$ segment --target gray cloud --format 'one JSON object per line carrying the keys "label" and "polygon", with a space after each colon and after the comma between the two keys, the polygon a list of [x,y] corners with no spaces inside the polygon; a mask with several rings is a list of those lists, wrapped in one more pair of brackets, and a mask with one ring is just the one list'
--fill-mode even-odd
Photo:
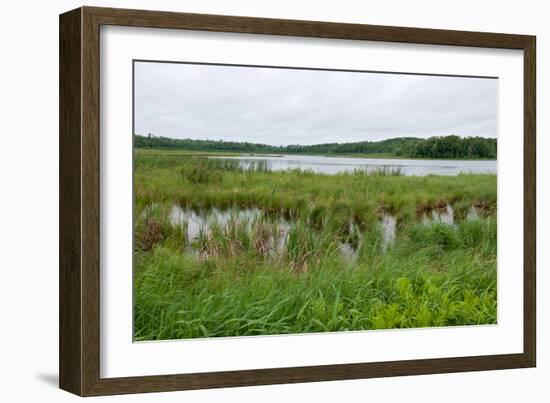
{"label": "gray cloud", "polygon": [[139,134],[151,134],[179,138],[184,138],[258,142],[277,145],[376,140],[404,136],[427,137],[435,135],[448,135],[497,137],[497,80],[493,79],[305,70],[144,62],[135,62],[135,131]]}

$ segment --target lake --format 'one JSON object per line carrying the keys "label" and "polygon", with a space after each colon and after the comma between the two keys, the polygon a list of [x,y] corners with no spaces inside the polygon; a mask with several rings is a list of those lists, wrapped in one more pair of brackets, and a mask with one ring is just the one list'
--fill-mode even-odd
{"label": "lake", "polygon": [[343,172],[352,172],[356,170],[362,170],[368,172],[379,170],[399,170],[401,174],[409,176],[422,176],[432,174],[453,176],[462,173],[484,173],[497,174],[497,160],[447,160],[407,159],[378,159],[343,157],[335,157],[304,155],[252,155],[250,156],[220,157],[211,157],[216,158],[239,159],[245,166],[259,160],[264,160],[270,170],[276,171],[294,169],[310,170],[314,172],[329,174],[335,174]]}

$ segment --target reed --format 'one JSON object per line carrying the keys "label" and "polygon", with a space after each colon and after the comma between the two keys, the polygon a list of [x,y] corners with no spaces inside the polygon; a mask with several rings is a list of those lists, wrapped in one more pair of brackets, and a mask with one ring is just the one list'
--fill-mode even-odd
{"label": "reed", "polygon": [[[270,172],[265,164],[242,166],[235,161],[159,152],[135,155],[135,314],[134,329],[136,340],[154,340],[211,337],[485,324],[496,324],[496,175],[477,175],[407,177],[391,172],[355,172],[331,176],[301,171]],[[203,212],[212,207],[233,209],[256,208],[262,213],[248,216],[232,212],[226,221],[214,221],[194,239],[188,237],[188,222],[173,224],[168,218],[173,204]],[[456,223],[452,225],[436,222],[423,223],[418,219],[424,213],[443,208],[448,202],[454,207]],[[392,214],[397,224],[394,241],[388,242],[382,217]],[[467,218],[469,208],[477,208],[478,218]],[[343,244],[353,252],[353,259],[341,252]]]}

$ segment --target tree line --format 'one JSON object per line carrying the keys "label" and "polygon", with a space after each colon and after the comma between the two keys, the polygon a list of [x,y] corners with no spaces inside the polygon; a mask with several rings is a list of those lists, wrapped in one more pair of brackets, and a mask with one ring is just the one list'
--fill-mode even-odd
{"label": "tree line", "polygon": [[311,145],[296,145],[276,146],[258,143],[211,140],[177,139],[165,137],[158,137],[151,134],[144,136],[135,134],[134,139],[134,144],[136,148],[180,149],[194,151],[217,152],[262,153],[331,154],[385,154],[392,156],[415,158],[475,159],[495,159],[497,154],[497,142],[495,138],[472,137],[460,137],[455,135],[430,137],[426,139],[411,137],[394,138],[380,141],[368,141],[348,143],[330,143]]}

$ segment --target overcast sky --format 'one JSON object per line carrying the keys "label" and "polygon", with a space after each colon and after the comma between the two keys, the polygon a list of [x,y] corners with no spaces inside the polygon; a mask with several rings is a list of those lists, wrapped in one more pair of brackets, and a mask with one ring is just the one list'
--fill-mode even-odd
{"label": "overcast sky", "polygon": [[423,137],[454,134],[462,136],[497,137],[497,79],[491,79],[305,70],[142,62],[135,62],[135,133],[181,138],[255,142],[276,145],[369,141],[406,136]]}

